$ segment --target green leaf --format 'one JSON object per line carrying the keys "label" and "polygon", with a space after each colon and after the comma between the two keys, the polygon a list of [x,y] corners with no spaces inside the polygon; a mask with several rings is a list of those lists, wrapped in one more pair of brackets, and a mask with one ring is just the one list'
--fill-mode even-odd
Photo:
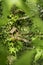
{"label": "green leaf", "polygon": [[2,65],[6,65],[7,63],[7,59],[8,51],[6,47],[1,44],[3,43],[0,43],[0,64]]}

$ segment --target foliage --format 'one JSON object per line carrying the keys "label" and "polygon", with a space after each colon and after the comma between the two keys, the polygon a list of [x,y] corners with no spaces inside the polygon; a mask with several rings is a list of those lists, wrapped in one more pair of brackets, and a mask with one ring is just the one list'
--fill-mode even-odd
{"label": "foliage", "polygon": [[[5,0],[1,0],[0,3],[0,55],[1,59],[0,60],[0,64],[3,65],[3,64],[6,65],[7,64],[12,65],[12,63],[16,65],[21,65],[23,62],[23,65],[41,65],[43,64],[43,1],[41,0],[34,0],[36,1],[32,0],[34,1],[30,0],[21,0],[15,1],[17,0],[12,1],[8,0],[4,1]],[[14,61],[17,60],[17,62]],[[8,50],[8,55],[7,53]],[[21,56],[20,58],[18,57]],[[2,60],[3,58],[3,62]],[[9,2],[11,3],[8,3]],[[22,54],[23,53],[25,54]],[[39,63],[40,61],[40,64]]]}
{"label": "foliage", "polygon": [[4,45],[0,43],[0,64],[2,65],[6,65],[7,63],[7,59],[8,51],[6,46],[2,46]]}

